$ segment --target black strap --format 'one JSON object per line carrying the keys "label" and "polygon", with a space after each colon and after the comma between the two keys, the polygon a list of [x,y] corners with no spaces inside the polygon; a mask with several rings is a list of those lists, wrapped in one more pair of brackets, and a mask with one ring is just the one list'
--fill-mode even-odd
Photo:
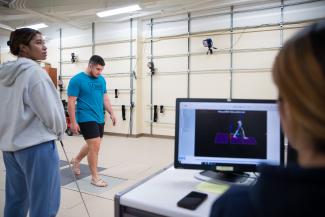
{"label": "black strap", "polygon": [[158,118],[158,112],[157,114],[158,106],[156,105],[154,105],[154,116],[153,121],[156,122],[157,122]]}
{"label": "black strap", "polygon": [[122,119],[125,120],[126,120],[126,116],[125,118],[126,113],[125,109],[125,105],[122,105]]}
{"label": "black strap", "polygon": [[115,89],[115,98],[118,98],[118,89]]}

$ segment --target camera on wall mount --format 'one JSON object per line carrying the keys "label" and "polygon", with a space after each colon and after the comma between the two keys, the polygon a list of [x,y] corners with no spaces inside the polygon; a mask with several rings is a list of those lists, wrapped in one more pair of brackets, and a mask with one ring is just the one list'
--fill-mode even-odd
{"label": "camera on wall mount", "polygon": [[210,54],[213,54],[213,50],[211,49],[217,49],[217,48],[213,46],[213,42],[211,38],[206,38],[208,39],[203,40],[203,45],[204,47],[208,47],[207,56],[210,52]]}
{"label": "camera on wall mount", "polygon": [[71,53],[71,63],[76,63],[78,61],[78,57],[75,53]]}
{"label": "camera on wall mount", "polygon": [[153,62],[148,62],[147,65],[150,70],[152,76],[153,75],[154,75],[156,70]]}

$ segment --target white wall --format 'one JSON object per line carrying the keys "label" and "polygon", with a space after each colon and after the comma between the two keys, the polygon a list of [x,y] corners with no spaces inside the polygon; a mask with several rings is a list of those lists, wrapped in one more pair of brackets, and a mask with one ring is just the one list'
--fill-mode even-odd
{"label": "white wall", "polygon": [[[225,8],[221,10],[213,9],[205,11],[191,13],[190,25],[188,26],[187,14],[154,19],[153,32],[153,40],[151,44],[151,29],[150,20],[133,21],[132,42],[132,55],[136,57],[132,61],[132,70],[136,72],[137,78],[132,81],[134,90],[133,99],[135,106],[133,118],[133,134],[148,134],[174,136],[175,127],[175,99],[179,97],[212,98],[270,99],[276,99],[277,93],[271,77],[271,70],[274,58],[282,44],[311,20],[325,18],[325,1],[312,2],[284,7],[283,12],[284,27],[280,28],[281,16],[280,0],[261,5],[234,7],[233,22],[231,20],[230,8]],[[118,23],[95,23],[94,35],[95,47],[95,54],[101,55],[107,61],[104,73],[107,83],[108,93],[118,118],[118,123],[116,127],[112,127],[109,120],[105,128],[106,132],[127,134],[129,130],[130,110],[130,54],[130,21]],[[83,30],[70,28],[62,30],[62,72],[65,89],[71,77],[86,68],[88,60],[92,54],[92,28]],[[59,31],[57,38],[48,41],[48,62],[60,72]],[[206,55],[207,49],[203,47],[202,40],[207,38],[211,38],[217,48],[213,55]],[[152,123],[152,118],[153,105],[164,105],[165,113],[158,113],[158,122]],[[153,50],[153,60],[157,71],[151,78],[149,70],[146,64],[151,60],[151,45]],[[15,59],[7,49],[1,48],[1,62]],[[80,58],[78,62],[72,64],[70,60],[72,51]],[[121,105],[126,105],[126,120],[122,121]],[[284,1],[285,5],[300,2],[300,0]],[[120,93],[118,98],[114,98],[114,89],[118,89]],[[230,31],[231,23],[233,23],[233,32]],[[191,36],[187,36],[189,27]],[[270,6],[277,8],[265,9]],[[189,49],[191,57],[187,56]],[[62,98],[67,98],[65,92]]]}
{"label": "white wall", "polygon": [[[117,124],[114,128],[107,114],[105,118],[106,119],[105,132],[128,134],[130,127],[130,92],[131,88],[130,73],[130,58],[131,54],[130,45],[130,30],[131,32],[130,21],[122,23],[97,23],[94,27],[94,40],[95,44],[94,49],[94,53],[103,57],[106,63],[103,73],[107,84],[107,91],[113,108],[117,117]],[[84,30],[72,29],[62,29],[62,43],[63,47],[62,52],[62,72],[65,90],[66,89],[72,76],[86,69],[89,59],[92,55],[92,40],[93,42],[92,28]],[[137,22],[132,21],[133,28],[132,37],[136,39],[137,29]],[[136,116],[133,114],[133,134],[138,134],[136,127]],[[137,52],[136,45],[136,41],[132,41],[132,55],[136,56]],[[71,63],[71,53],[75,53],[78,57],[78,61],[75,63]],[[122,120],[122,105],[126,105],[126,120]],[[132,70],[135,70],[136,64],[136,60],[132,59]],[[115,98],[115,89],[118,89],[118,98]],[[136,81],[133,81],[133,88],[136,89]],[[136,101],[136,95],[133,93],[133,101]],[[65,91],[62,98],[67,98]],[[133,111],[136,112],[136,107]]]}
{"label": "white wall", "polygon": [[[153,19],[152,36],[153,58],[157,71],[151,80],[148,68],[144,68],[142,72],[144,78],[142,98],[144,103],[143,114],[143,132],[161,135],[174,135],[175,109],[175,99],[179,97],[212,98],[268,99],[277,99],[277,92],[271,77],[271,70],[274,59],[278,51],[284,42],[303,26],[307,25],[309,20],[325,18],[325,1],[308,3],[283,7],[283,21],[281,14],[281,1],[275,1],[266,5],[234,7],[233,22],[231,19],[230,10],[209,10],[209,12],[196,12],[191,14],[190,27],[191,37],[188,37],[188,27],[187,14],[160,19]],[[144,52],[143,65],[150,61],[151,49],[151,31],[150,20],[143,21]],[[152,110],[150,105],[164,105],[168,107],[165,114],[158,113],[158,122],[151,123]],[[210,38],[214,41],[214,46],[218,48],[213,55],[205,55],[206,49],[202,45],[202,40]],[[297,3],[299,1],[285,1],[285,4]],[[230,32],[231,22],[235,31]],[[285,23],[284,27],[280,28],[281,21]],[[233,51],[231,54],[231,38]],[[187,56],[189,48],[191,56]],[[190,39],[190,48],[187,46]],[[188,66],[190,75],[187,74]],[[270,6],[276,8],[265,8]]]}
{"label": "white wall", "polygon": [[8,61],[15,60],[16,58],[15,56],[10,53],[10,49],[7,47],[3,48],[5,47],[1,47],[1,52],[0,57],[1,63],[7,62]]}

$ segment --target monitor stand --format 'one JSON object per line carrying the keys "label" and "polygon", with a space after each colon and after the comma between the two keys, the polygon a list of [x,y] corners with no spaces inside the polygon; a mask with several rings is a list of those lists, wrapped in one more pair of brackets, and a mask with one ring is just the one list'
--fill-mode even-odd
{"label": "monitor stand", "polygon": [[230,172],[220,171],[204,170],[206,171],[202,171],[194,175],[194,177],[200,180],[214,183],[221,184],[219,183],[236,184],[245,184],[247,180],[248,178],[249,180],[249,174],[241,172]]}

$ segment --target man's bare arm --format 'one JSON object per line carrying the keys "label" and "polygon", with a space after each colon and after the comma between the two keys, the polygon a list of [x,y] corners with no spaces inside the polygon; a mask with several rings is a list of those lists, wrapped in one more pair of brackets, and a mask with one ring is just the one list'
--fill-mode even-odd
{"label": "man's bare arm", "polygon": [[116,117],[112,108],[112,106],[109,98],[107,93],[105,93],[104,96],[104,106],[106,111],[108,111],[108,113],[109,113],[112,120],[114,127],[116,123]]}
{"label": "man's bare arm", "polygon": [[71,128],[72,132],[76,134],[80,132],[80,130],[79,126],[76,121],[76,116],[75,114],[76,110],[75,106],[77,98],[78,97],[72,96],[68,96],[68,110],[69,116],[71,123]]}

